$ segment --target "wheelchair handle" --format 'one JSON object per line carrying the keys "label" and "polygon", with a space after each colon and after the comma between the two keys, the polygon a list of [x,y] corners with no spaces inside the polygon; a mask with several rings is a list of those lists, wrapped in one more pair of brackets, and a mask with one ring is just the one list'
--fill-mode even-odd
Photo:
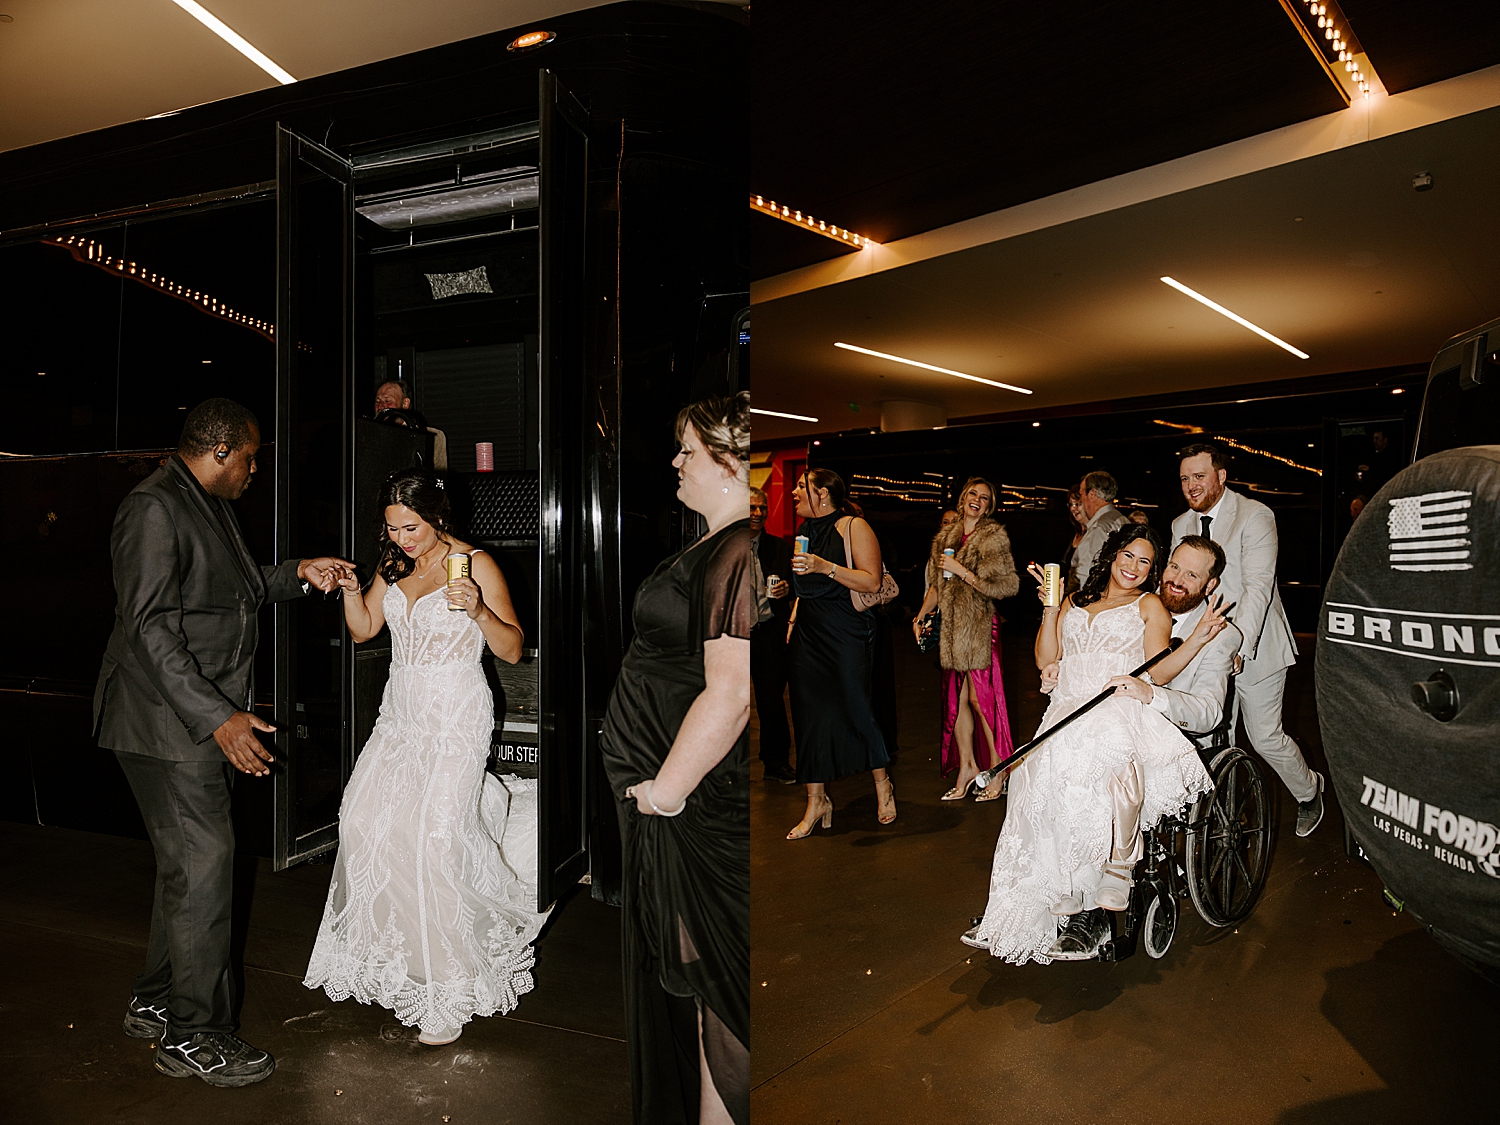
{"label": "wheelchair handle", "polygon": [[[1114,689],[1106,689],[1065,717],[1032,740],[1016,750],[1007,758],[993,767],[978,774],[973,783],[982,791],[1001,773],[1013,767],[1045,741],[1070,723],[1115,694]],[[1181,638],[1173,637],[1165,648],[1128,674],[1133,677],[1140,676],[1177,649],[1183,643]]]}

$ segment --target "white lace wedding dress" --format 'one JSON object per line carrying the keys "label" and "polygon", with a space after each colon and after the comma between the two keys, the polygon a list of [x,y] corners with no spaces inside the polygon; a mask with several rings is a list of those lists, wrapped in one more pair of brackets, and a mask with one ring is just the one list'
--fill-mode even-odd
{"label": "white lace wedding dress", "polygon": [[[1062,922],[1050,909],[1069,895],[1077,895],[1090,910],[1113,841],[1113,809],[1108,780],[1137,758],[1144,777],[1144,799],[1139,822],[1146,829],[1212,786],[1195,748],[1159,711],[1125,697],[1115,696],[1081,717],[1033,752],[1010,776],[1006,816],[995,852],[987,910],[974,936],[995,956],[1019,964],[1032,959],[1045,964]],[[1137,600],[1090,616],[1084,608],[1070,607],[1063,618],[1059,680],[1041,724],[1039,734],[1099,693],[1111,677],[1132,671],[1144,661],[1144,625]]]}
{"label": "white lace wedding dress", "polygon": [[547,915],[535,912],[536,782],[513,777],[498,779],[484,771],[494,723],[492,696],[481,669],[484,637],[468,614],[448,611],[443,587],[417,600],[408,614],[405,594],[392,584],[382,602],[392,641],[392,663],[377,722],[351,776],[341,807],[340,844],[329,893],[304,985],[322,989],[335,1001],[351,997],[390,1008],[403,1023],[431,1033],[461,1027],[475,1015],[506,1014],[533,985],[531,945]]}

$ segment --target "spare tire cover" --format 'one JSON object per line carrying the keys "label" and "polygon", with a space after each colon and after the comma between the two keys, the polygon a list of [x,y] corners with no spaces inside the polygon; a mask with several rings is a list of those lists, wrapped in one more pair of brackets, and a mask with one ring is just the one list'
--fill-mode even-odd
{"label": "spare tire cover", "polygon": [[[1479,967],[1500,967],[1500,630],[1500,445],[1451,449],[1425,458],[1393,477],[1361,512],[1340,551],[1325,593],[1318,633],[1316,683],[1319,721],[1333,784],[1350,829],[1384,882],[1447,948]],[[1457,714],[1442,722],[1413,701],[1413,685],[1442,670],[1457,687]]]}

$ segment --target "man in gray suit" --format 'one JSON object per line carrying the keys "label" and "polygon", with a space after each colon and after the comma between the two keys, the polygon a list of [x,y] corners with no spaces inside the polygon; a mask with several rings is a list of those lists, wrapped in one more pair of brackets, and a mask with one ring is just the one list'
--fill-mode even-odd
{"label": "man in gray suit", "polygon": [[1274,769],[1298,803],[1297,836],[1308,836],[1324,816],[1324,778],[1310,769],[1297,745],[1283,730],[1282,713],[1287,670],[1295,662],[1297,651],[1276,583],[1278,540],[1274,514],[1263,504],[1226,489],[1227,472],[1222,452],[1213,445],[1193,444],[1180,451],[1180,482],[1190,509],[1172,522],[1174,546],[1190,534],[1202,535],[1222,547],[1227,560],[1220,588],[1229,602],[1237,603],[1234,618],[1242,634],[1235,706],[1253,749]]}
{"label": "man in gray suit", "polygon": [[118,511],[110,540],[118,605],[93,702],[99,745],[114,750],[135,795],[156,854],[157,881],[145,970],[135,979],[123,1029],[132,1037],[158,1040],[155,1068],[173,1077],[197,1077],[216,1086],[243,1086],[270,1076],[275,1060],[240,1040],[233,1033],[229,954],[234,839],[230,813],[231,772],[265,777],[274,758],[254,733],[275,729],[252,713],[251,672],[257,637],[257,611],[263,603],[301,596],[313,585],[328,593],[347,564],[331,557],[259,567],[250,556],[229,501],[241,497],[255,472],[261,433],[253,413],[228,399],[209,399],[187,415],[177,453],[126,497]]}
{"label": "man in gray suit", "polygon": [[1084,475],[1079,486],[1080,504],[1087,522],[1083,534],[1073,555],[1068,580],[1068,589],[1078,589],[1087,578],[1105,541],[1112,532],[1127,521],[1113,502],[1118,493],[1118,484],[1109,472],[1095,471]]}

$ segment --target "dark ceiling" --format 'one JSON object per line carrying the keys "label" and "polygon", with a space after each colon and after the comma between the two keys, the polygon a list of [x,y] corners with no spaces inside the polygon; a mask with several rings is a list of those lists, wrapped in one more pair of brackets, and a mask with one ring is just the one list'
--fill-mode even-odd
{"label": "dark ceiling", "polygon": [[[755,5],[752,116],[752,190],[884,243],[1340,110],[1346,105],[1276,0],[1197,5],[1100,0],[1061,5],[932,0],[918,8],[891,0],[869,0],[857,6],[825,0],[763,0]],[[1500,61],[1500,1],[1488,0],[1346,0],[1344,7],[1379,76],[1393,93]],[[847,252],[831,241],[755,213],[751,223],[753,276],[766,277]]]}
{"label": "dark ceiling", "polygon": [[1495,0],[1341,0],[1341,5],[1356,36],[1388,92],[1394,94],[1500,63],[1500,3]]}

